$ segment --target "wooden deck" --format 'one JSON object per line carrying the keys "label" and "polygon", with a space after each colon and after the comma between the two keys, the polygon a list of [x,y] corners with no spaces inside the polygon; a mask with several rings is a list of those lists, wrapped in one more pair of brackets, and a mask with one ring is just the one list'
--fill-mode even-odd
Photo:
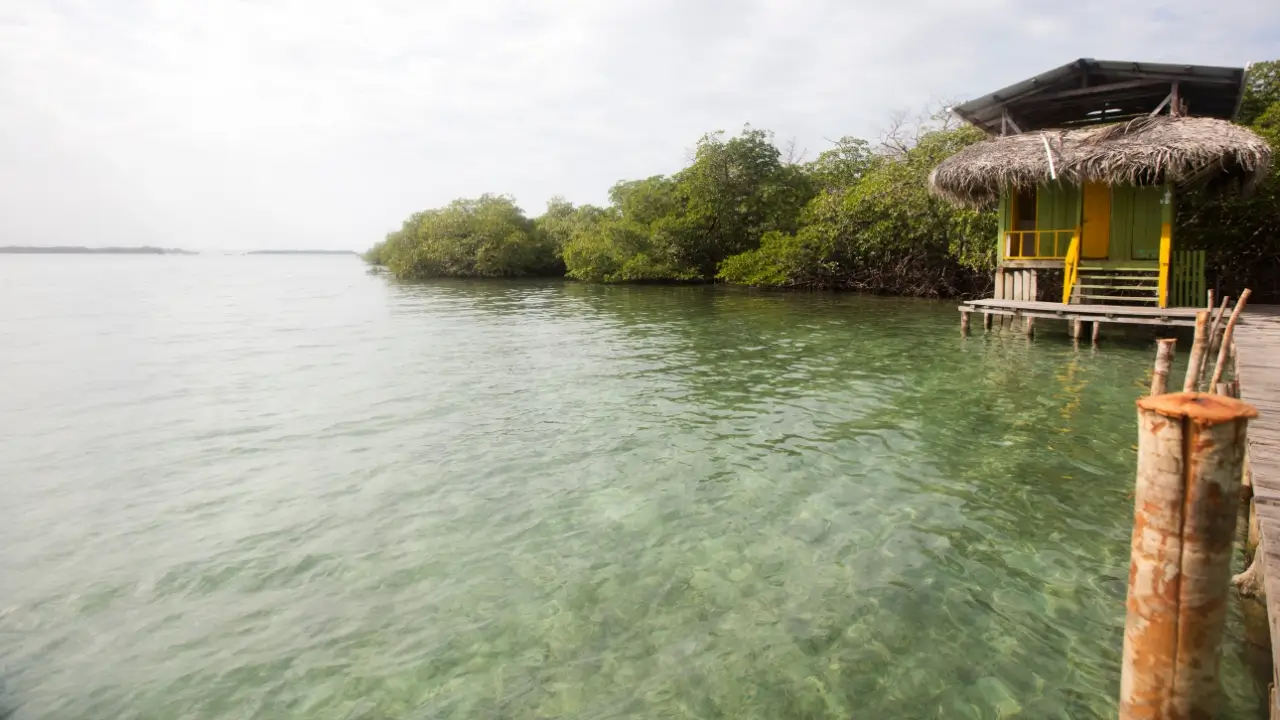
{"label": "wooden deck", "polygon": [[1205,308],[1161,308],[1136,306],[1094,304],[1068,304],[1049,302],[994,299],[965,301],[958,309],[962,312],[972,312],[988,314],[1093,322],[1166,326],[1194,326],[1197,313]]}
{"label": "wooden deck", "polygon": [[[1254,500],[1261,537],[1259,552],[1263,553],[1263,571],[1274,668],[1280,668],[1280,306],[1252,306],[1242,315],[1240,324],[1236,331],[1237,365],[1242,399],[1258,408],[1258,416],[1249,425],[1248,463],[1252,479]],[[1272,705],[1271,717],[1280,717],[1280,709]]]}

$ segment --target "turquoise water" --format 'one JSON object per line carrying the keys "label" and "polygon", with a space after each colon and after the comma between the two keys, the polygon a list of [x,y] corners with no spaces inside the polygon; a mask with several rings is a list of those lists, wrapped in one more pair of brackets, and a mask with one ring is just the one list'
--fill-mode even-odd
{"label": "turquoise water", "polygon": [[[955,304],[848,296],[759,294],[711,287],[600,287],[554,282],[447,282],[408,285],[367,273],[355,258],[203,257],[9,257],[0,262],[0,467],[7,502],[0,540],[0,705],[15,720],[42,718],[1050,718],[1115,717],[1131,515],[1136,399],[1146,385],[1153,350],[1145,339],[1076,350],[1052,325],[1032,344],[1015,331],[960,339]],[[1235,617],[1224,657],[1224,717],[1261,716]]]}

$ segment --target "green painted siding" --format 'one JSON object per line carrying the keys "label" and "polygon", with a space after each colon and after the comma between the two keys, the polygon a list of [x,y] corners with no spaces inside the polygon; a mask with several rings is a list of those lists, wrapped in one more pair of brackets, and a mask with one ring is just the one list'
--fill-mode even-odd
{"label": "green painted siding", "polygon": [[[1037,193],[1037,219],[1036,226],[1038,230],[1074,230],[1079,224],[1080,190],[1079,186],[1065,186],[1059,183],[1049,183],[1039,187]],[[1038,238],[1040,243],[1039,255],[1053,255],[1055,242],[1057,242],[1057,253],[1063,254],[1069,241],[1069,236],[1057,237],[1057,234],[1044,233]]]}
{"label": "green painted siding", "polygon": [[1079,204],[1080,188],[1076,186],[1066,186],[1056,183],[1039,186],[1037,196],[1037,229],[1052,230],[1075,229],[1079,223],[1077,216]]}
{"label": "green painted siding", "polygon": [[[1055,183],[1048,183],[1037,188],[1036,199],[1036,229],[1043,231],[1055,230],[1073,231],[1079,228],[1082,209],[1082,192],[1080,187]],[[1007,190],[1000,195],[997,213],[998,233],[996,240],[999,258],[1003,264],[1005,248],[1004,243],[1005,234],[1012,229],[1013,200]],[[1054,244],[1057,240],[1057,255],[1062,256],[1069,241],[1069,234],[1058,237],[1051,233],[1046,232],[1038,237],[1039,245],[1037,254],[1048,257],[1054,254]]]}
{"label": "green painted siding", "polygon": [[1161,201],[1164,191],[1164,187],[1113,186],[1112,191],[1112,206],[1110,256],[1111,260],[1132,260],[1155,261],[1159,258],[1161,227],[1164,211]]}

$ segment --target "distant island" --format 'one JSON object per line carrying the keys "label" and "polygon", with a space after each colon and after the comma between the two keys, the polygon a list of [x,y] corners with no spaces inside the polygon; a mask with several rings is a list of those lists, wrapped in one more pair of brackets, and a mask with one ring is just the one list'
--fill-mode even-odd
{"label": "distant island", "polygon": [[349,250],[260,250],[258,251],[251,251],[245,254],[252,255],[358,255],[359,253]]}
{"label": "distant island", "polygon": [[142,254],[165,255],[195,255],[199,253],[175,248],[162,248],[146,246],[138,247],[115,247],[93,248],[77,246],[0,246],[0,254]]}

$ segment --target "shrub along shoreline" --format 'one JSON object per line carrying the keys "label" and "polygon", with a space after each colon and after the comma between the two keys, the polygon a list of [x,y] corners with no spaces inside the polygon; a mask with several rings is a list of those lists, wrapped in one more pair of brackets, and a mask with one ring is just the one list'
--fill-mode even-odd
{"label": "shrub along shoreline", "polygon": [[[714,132],[699,139],[691,165],[671,175],[619,182],[610,190],[608,206],[574,205],[557,196],[541,216],[529,219],[510,196],[488,194],[413,214],[364,255],[369,263],[384,266],[399,278],[562,276],[587,282],[722,282],[759,287],[845,290],[928,297],[954,297],[988,292],[996,262],[996,213],[955,208],[928,193],[926,176],[943,159],[984,137],[980,131],[941,113],[913,128],[900,124],[877,144],[848,136],[807,164],[784,159],[770,132],[748,126],[736,137]],[[1231,291],[1248,284],[1275,303],[1280,297],[1280,181],[1276,170],[1251,197],[1189,195],[1178,205],[1178,234],[1193,248],[1209,249],[1216,274],[1209,282]],[[1280,60],[1252,66],[1239,120],[1280,148]]]}

